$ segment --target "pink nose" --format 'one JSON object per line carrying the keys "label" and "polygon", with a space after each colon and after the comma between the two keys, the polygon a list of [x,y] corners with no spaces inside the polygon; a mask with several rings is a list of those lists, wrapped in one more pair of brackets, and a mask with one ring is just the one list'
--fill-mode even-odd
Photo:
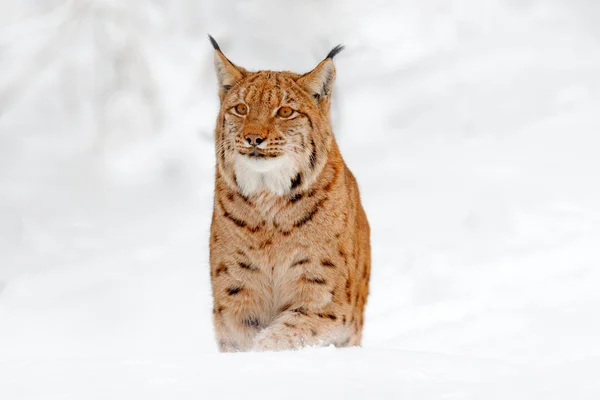
{"label": "pink nose", "polygon": [[257,146],[261,144],[264,140],[260,135],[256,134],[247,134],[245,137],[247,143],[253,146]]}

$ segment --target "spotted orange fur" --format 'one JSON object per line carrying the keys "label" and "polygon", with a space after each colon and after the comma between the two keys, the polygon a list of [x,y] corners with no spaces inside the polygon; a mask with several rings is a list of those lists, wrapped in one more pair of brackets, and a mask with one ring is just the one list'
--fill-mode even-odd
{"label": "spotted orange fur", "polygon": [[335,77],[333,58],[342,48],[337,46],[312,72],[304,74],[268,71],[249,72],[228,60],[211,37],[215,52],[214,58],[221,104],[215,131],[216,165],[215,193],[210,242],[211,281],[214,300],[214,325],[220,351],[275,350],[294,349],[306,346],[358,346],[361,341],[370,272],[369,224],[361,204],[356,181],[342,158],[331,128],[330,113],[331,91]]}

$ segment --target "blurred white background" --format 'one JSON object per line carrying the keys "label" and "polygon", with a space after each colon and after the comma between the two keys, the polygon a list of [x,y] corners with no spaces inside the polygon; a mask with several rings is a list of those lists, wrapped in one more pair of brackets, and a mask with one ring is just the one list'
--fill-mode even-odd
{"label": "blurred white background", "polygon": [[[402,398],[598,399],[600,387],[595,371],[600,370],[600,178],[600,3],[593,0],[393,0],[356,1],[78,0],[0,1],[0,395],[1,399],[238,398]],[[373,270],[363,349],[316,349],[280,354],[218,354],[213,340],[208,265],[208,235],[212,204],[214,158],[212,136],[218,105],[208,33],[214,35],[230,60],[249,69],[286,69],[302,72],[312,69],[336,43],[345,43],[347,49],[336,58],[337,80],[334,90],[333,121],[343,155],[358,179],[372,231]]]}

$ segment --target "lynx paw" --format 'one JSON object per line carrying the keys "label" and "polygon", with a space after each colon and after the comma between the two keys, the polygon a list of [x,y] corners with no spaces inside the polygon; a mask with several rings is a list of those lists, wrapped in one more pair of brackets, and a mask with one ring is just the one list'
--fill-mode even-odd
{"label": "lynx paw", "polygon": [[280,351],[287,350],[298,349],[302,347],[302,341],[298,338],[294,338],[293,336],[282,334],[283,335],[270,334],[268,335],[261,335],[255,339],[253,347],[253,351]]}

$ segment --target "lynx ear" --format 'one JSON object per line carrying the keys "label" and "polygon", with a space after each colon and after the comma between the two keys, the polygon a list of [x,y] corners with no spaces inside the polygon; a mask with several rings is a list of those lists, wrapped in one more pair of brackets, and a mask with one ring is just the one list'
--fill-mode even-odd
{"label": "lynx ear", "polygon": [[316,68],[300,77],[297,82],[301,86],[310,93],[313,98],[318,102],[322,99],[330,95],[335,77],[335,69],[333,59],[337,54],[343,50],[344,46],[338,45],[331,50],[325,59],[318,64]]}
{"label": "lynx ear", "polygon": [[222,101],[225,95],[231,88],[233,86],[245,76],[246,70],[233,64],[222,52],[216,40],[210,35],[208,35],[212,45],[215,50],[214,55],[214,64],[219,86],[219,96]]}

